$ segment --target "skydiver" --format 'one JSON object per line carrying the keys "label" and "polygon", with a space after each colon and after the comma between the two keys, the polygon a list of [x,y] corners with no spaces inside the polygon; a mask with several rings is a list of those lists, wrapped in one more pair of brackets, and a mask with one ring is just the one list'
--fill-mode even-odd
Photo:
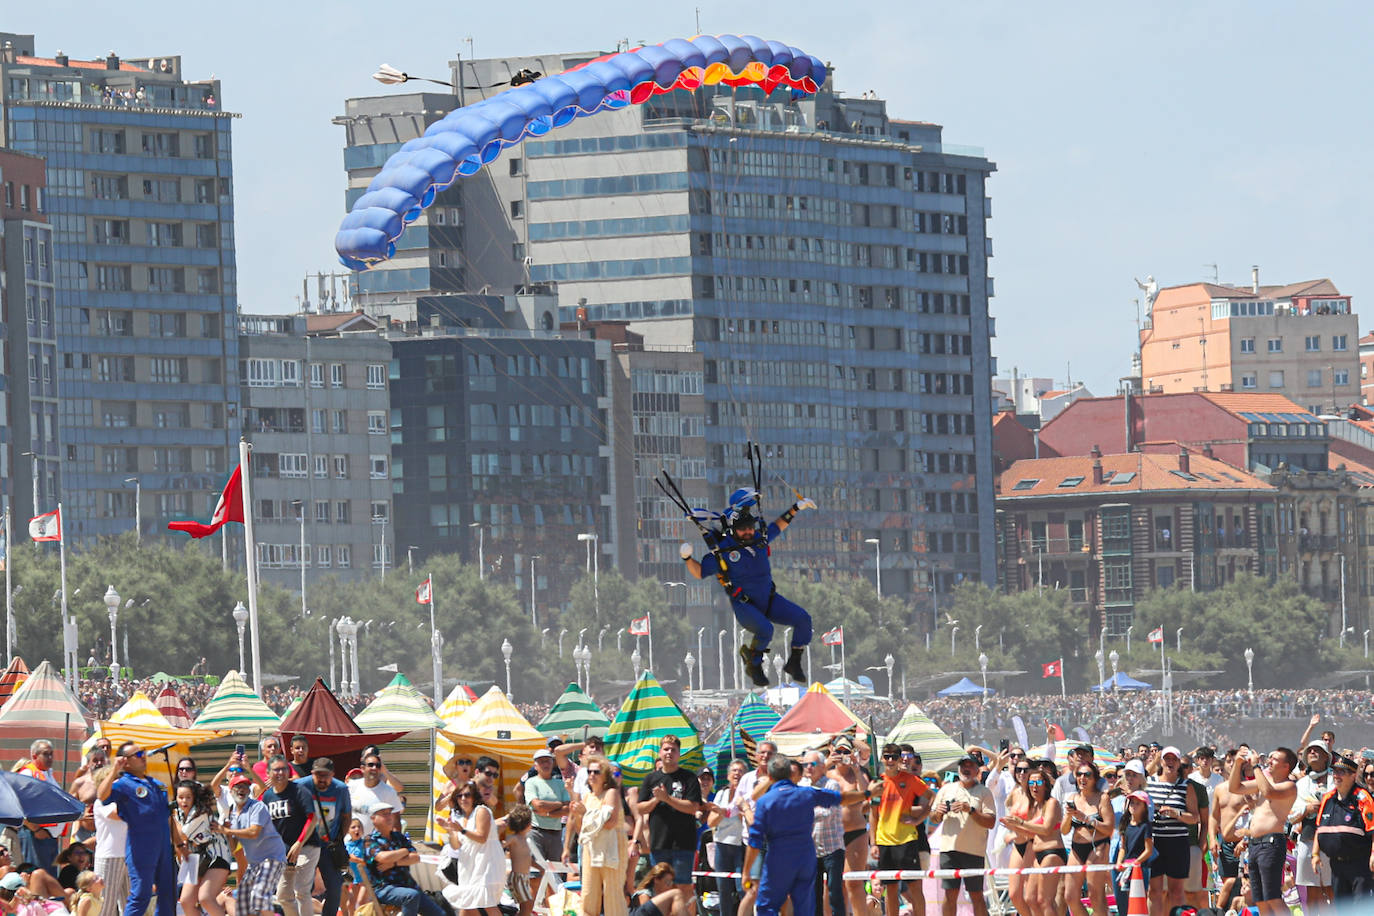
{"label": "skydiver", "polygon": [[691,544],[683,542],[679,551],[689,573],[698,579],[724,572],[733,612],[742,627],[753,635],[753,640],[739,649],[746,673],[757,687],[765,687],[769,683],[763,667],[763,660],[776,624],[793,627],[791,653],[782,671],[798,683],[805,684],[808,677],[802,667],[802,655],[812,638],[812,618],[803,608],[777,593],[771,572],[769,542],[779,537],[799,511],[816,508],[815,501],[803,497],[779,516],[776,521],[766,526],[758,513],[760,493],[754,488],[742,488],[733,493],[722,516],[722,532],[715,548],[698,561]]}

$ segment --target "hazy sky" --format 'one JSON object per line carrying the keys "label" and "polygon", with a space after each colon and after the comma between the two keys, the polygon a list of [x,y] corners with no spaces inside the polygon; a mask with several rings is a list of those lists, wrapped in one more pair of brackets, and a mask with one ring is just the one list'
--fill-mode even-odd
{"label": "hazy sky", "polygon": [[[998,168],[990,183],[998,339],[992,345],[1002,369],[1063,380],[1068,368],[1097,394],[1111,393],[1128,369],[1134,338],[1136,277],[1151,274],[1164,286],[1210,278],[1215,263],[1223,282],[1248,282],[1252,263],[1265,283],[1328,276],[1362,308],[1374,268],[1369,252],[1372,204],[1369,38],[1374,14],[1366,3],[1197,2],[1132,5],[1092,3],[724,3],[700,0],[701,32],[749,33],[785,41],[833,63],[837,89],[852,95],[874,88],[896,117],[941,122],[948,142],[982,146]],[[0,15],[0,30],[36,33],[37,53],[95,57],[112,49],[129,58],[181,53],[187,78],[220,77],[225,109],[244,114],[234,125],[239,299],[248,311],[290,311],[304,272],[337,268],[331,239],[343,211],[342,129],[329,123],[349,96],[387,93],[369,75],[383,60],[412,73],[447,78],[446,62],[468,46],[480,57],[568,50],[613,49],[618,38],[655,42],[696,33],[692,4],[357,2],[125,2],[109,5],[51,0]]]}

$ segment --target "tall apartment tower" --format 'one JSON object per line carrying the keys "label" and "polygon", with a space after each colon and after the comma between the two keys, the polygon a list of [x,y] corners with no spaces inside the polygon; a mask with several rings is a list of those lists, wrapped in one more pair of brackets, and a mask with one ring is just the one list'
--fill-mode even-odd
{"label": "tall apartment tower", "polygon": [[[767,511],[780,512],[801,493],[815,498],[822,510],[788,531],[773,560],[813,576],[873,574],[880,541],[882,590],[930,610],[930,591],[945,592],[963,579],[995,579],[990,396],[992,374],[987,179],[995,167],[980,151],[944,144],[939,125],[890,119],[877,97],[844,98],[828,83],[814,99],[718,86],[657,96],[644,105],[598,114],[512,148],[476,175],[454,183],[397,242],[397,258],[357,280],[363,301],[380,310],[441,277],[471,289],[505,290],[523,285],[556,289],[562,321],[626,321],[648,350],[682,348],[703,357],[707,500],[718,508],[731,490],[748,483],[744,444],[752,439],[763,449]],[[350,203],[391,152],[454,106],[500,90],[462,90],[462,97],[402,96],[347,102]],[[525,69],[550,74],[598,56],[594,53],[451,62],[455,86],[492,86]],[[651,518],[668,517],[671,507],[648,496],[638,507]]]}
{"label": "tall apartment tower", "polygon": [[54,306],[52,318],[42,312],[29,346],[39,348],[39,388],[25,450],[37,454],[39,508],[47,510],[60,498],[66,506],[66,528],[77,538],[124,532],[135,526],[135,486],[141,486],[144,533],[163,532],[166,519],[207,512],[222,484],[239,431],[230,115],[222,110],[218,81],[187,82],[178,56],[75,60],[59,51],[51,57],[35,56],[33,35],[0,33],[0,144],[45,158],[47,166],[46,210],[53,234]]}

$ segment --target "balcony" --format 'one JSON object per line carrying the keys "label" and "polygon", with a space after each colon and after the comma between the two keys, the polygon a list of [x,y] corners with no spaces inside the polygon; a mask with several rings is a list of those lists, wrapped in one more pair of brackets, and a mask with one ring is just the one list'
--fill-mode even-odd
{"label": "balcony", "polygon": [[1298,539],[1300,550],[1307,552],[1320,551],[1339,551],[1339,537],[1332,535],[1301,534]]}

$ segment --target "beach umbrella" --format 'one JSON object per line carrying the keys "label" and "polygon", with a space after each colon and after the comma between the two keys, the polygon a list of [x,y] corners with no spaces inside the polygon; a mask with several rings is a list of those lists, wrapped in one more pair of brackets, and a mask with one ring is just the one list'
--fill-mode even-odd
{"label": "beach umbrella", "polygon": [[621,767],[625,786],[636,786],[654,769],[662,737],[668,734],[677,735],[681,743],[680,767],[694,771],[705,766],[705,758],[697,731],[651,673],[645,670],[624,702],[607,732],[605,740],[607,756]]}
{"label": "beach umbrella", "polygon": [[586,734],[604,737],[610,725],[610,721],[591,698],[575,683],[570,683],[536,727],[541,733],[551,736],[558,735],[570,741],[580,741],[586,728]]}

